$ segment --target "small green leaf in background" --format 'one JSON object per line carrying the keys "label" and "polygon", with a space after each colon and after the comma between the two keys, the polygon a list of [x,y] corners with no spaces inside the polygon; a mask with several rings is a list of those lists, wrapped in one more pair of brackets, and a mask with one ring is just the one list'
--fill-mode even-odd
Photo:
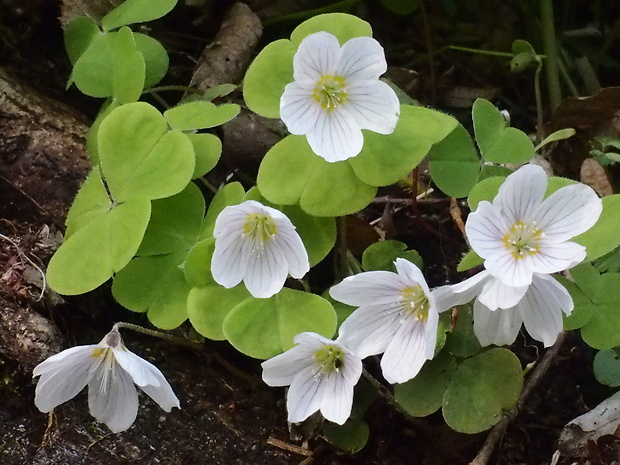
{"label": "small green leaf in background", "polygon": [[465,254],[459,263],[457,267],[457,272],[463,272],[475,267],[483,264],[484,261],[475,251],[471,250]]}
{"label": "small green leaf in background", "polygon": [[532,64],[537,62],[537,56],[534,49],[530,43],[521,39],[516,39],[512,45],[512,52],[514,56],[510,63],[510,68],[511,72],[516,73],[523,71]]}
{"label": "small green leaf in background", "polygon": [[171,196],[181,191],[190,181],[194,171],[195,159],[193,146],[189,139],[181,131],[170,131],[161,113],[151,105],[140,101],[122,106],[112,111],[101,124],[99,130],[99,154],[103,173],[112,196],[118,202],[131,198],[139,197],[153,199]]}
{"label": "small green leaf in background", "polygon": [[73,70],[72,77],[75,84],[80,91],[89,96],[99,98],[104,98],[112,96],[113,92],[113,69],[115,33],[109,34],[100,34],[94,37],[87,48],[76,61]]}
{"label": "small green leaf in background", "polygon": [[88,48],[95,38],[99,36],[101,32],[95,21],[87,17],[77,17],[70,22],[65,28],[64,33],[64,42],[68,57],[73,66],[77,61]]}
{"label": "small green leaf in background", "polygon": [[576,134],[575,129],[571,128],[567,128],[556,131],[545,138],[540,144],[536,146],[535,151],[537,151],[544,146],[550,143],[569,138]]}
{"label": "small green leaf in background", "polygon": [[225,340],[226,338],[223,329],[224,320],[232,310],[244,301],[252,297],[242,284],[228,290],[222,286],[216,284],[212,284],[202,287],[195,287],[190,291],[187,303],[189,319],[192,325],[198,333],[207,338],[213,340]]}
{"label": "small green leaf in background", "polygon": [[122,104],[136,102],[139,98],[144,88],[145,76],[145,61],[143,55],[138,51],[132,31],[127,27],[122,27],[114,37],[113,62],[113,96]]}
{"label": "small green leaf in background", "polygon": [[134,38],[138,49],[142,54],[145,61],[146,71],[144,87],[148,89],[159,83],[166,74],[169,66],[169,58],[166,50],[160,42],[150,36],[140,33],[134,32]]}
{"label": "small green leaf in background", "polygon": [[148,317],[152,324],[161,329],[173,329],[181,325],[187,318],[187,300],[190,290],[180,266],[186,256],[186,252],[177,252],[171,254],[156,256],[139,257],[134,259],[125,267],[116,274],[112,288],[112,293],[114,297],[121,305],[135,312],[148,312]]}
{"label": "small green leaf in background", "polygon": [[330,163],[313,153],[304,136],[289,135],[270,149],[260,165],[257,182],[259,190],[266,199],[272,203],[285,205],[298,204],[309,215],[334,217],[341,216],[359,211],[370,203],[375,196],[377,188],[366,184],[357,177],[348,161]]}
{"label": "small green leaf in background", "polygon": [[417,266],[421,269],[423,265],[422,259],[417,251],[413,250],[407,250],[407,245],[399,241],[393,240],[386,240],[373,243],[364,250],[362,257],[362,266],[365,271],[384,270],[396,272],[394,261],[398,258],[404,258]]}
{"label": "small green leaf in background", "polygon": [[201,133],[197,134],[188,134],[187,136],[193,145],[196,161],[192,180],[203,176],[213,169],[217,164],[220,158],[222,150],[222,143],[218,137],[212,134],[206,134]]}
{"label": "small green leaf in background", "polygon": [[473,330],[473,314],[471,304],[458,307],[457,321],[455,328],[448,333],[445,345],[445,349],[454,356],[460,358],[466,358],[476,354],[481,351],[481,346]]}
{"label": "small green leaf in background", "polygon": [[474,103],[472,111],[476,141],[480,150],[482,158],[486,161],[497,163],[521,164],[527,162],[535,155],[533,143],[525,133],[515,128],[509,127],[501,112],[489,101],[482,99],[477,99]]}
{"label": "small green leaf in background", "polygon": [[209,101],[192,101],[194,102],[184,103],[169,109],[164,112],[164,116],[169,125],[174,129],[182,131],[189,131],[210,128],[221,125],[229,121],[239,114],[240,108],[238,104],[225,104],[217,106]]}
{"label": "small green leaf in background", "polygon": [[447,351],[443,351],[432,360],[426,362],[417,376],[411,380],[394,386],[394,395],[399,404],[411,415],[417,417],[422,417],[427,416],[435,412],[441,408],[443,403],[444,394],[457,365],[455,360]]}
{"label": "small green leaf in background", "polygon": [[452,197],[460,198],[468,195],[476,183],[480,170],[480,161],[471,138],[466,129],[460,123],[443,140],[432,146],[429,153],[429,165],[430,173],[434,183],[446,194]]}
{"label": "small green leaf in background", "polygon": [[330,217],[320,217],[309,215],[297,206],[284,206],[279,209],[291,220],[297,232],[300,236],[308,254],[310,266],[313,267],[325,258],[333,248],[336,242],[337,232],[336,222],[334,218]]}
{"label": "small green leaf in background", "polygon": [[612,251],[620,245],[620,235],[618,232],[618,225],[620,225],[620,194],[608,196],[603,198],[603,210],[597,223],[591,229],[573,239],[571,239],[587,248],[587,260],[593,260],[602,256]]}
{"label": "small green leaf in background", "polygon": [[612,387],[616,387],[620,386],[620,357],[616,351],[617,350],[608,350],[606,351],[601,351],[596,354],[593,364],[593,371],[596,378],[599,383]]}
{"label": "small green leaf in background", "polygon": [[506,178],[499,176],[497,177],[491,177],[483,180],[476,184],[470,192],[468,198],[468,204],[471,211],[475,211],[477,208],[479,203],[484,200],[492,202]]}
{"label": "small green leaf in background", "polygon": [[202,287],[211,284],[215,284],[211,272],[211,264],[212,258],[215,248],[215,238],[204,239],[193,246],[186,257],[183,267],[185,278],[192,287]]}
{"label": "small green leaf in background", "polygon": [[337,37],[341,46],[350,39],[363,36],[372,37],[372,30],[370,24],[363,20],[355,16],[344,13],[328,13],[315,16],[305,21],[295,28],[291,35],[291,42],[298,46],[307,35],[321,31],[325,31]]}
{"label": "small green leaf in background", "polygon": [[109,31],[130,24],[146,22],[161,18],[171,11],[177,3],[177,0],[126,0],[107,14],[102,20],[102,26],[105,31]]}
{"label": "small green leaf in background", "polygon": [[228,314],[223,324],[223,330],[227,339],[236,349],[245,354],[258,359],[267,359],[286,351],[294,346],[293,337],[300,333],[308,331],[315,332],[329,338],[333,336],[336,328],[336,313],[329,302],[317,295],[287,288],[283,288],[279,293],[267,299],[250,298],[237,306]]}
{"label": "small green leaf in background", "polygon": [[245,191],[240,182],[233,182],[227,184],[220,189],[211,201],[210,203],[204,220],[200,237],[204,239],[213,237],[215,222],[220,213],[228,206],[237,205],[244,201]]}
{"label": "small green leaf in background", "polygon": [[367,424],[361,420],[350,419],[342,425],[332,424],[325,424],[323,428],[323,436],[328,442],[337,447],[350,454],[354,454],[362,450],[368,441],[369,435],[369,428]]}
{"label": "small green leaf in background", "polygon": [[487,430],[500,421],[504,413],[515,406],[521,392],[523,381],[522,369],[519,360],[511,351],[501,348],[495,348],[463,361],[456,369],[445,392],[442,411],[445,421],[452,429],[463,433],[472,434]]}

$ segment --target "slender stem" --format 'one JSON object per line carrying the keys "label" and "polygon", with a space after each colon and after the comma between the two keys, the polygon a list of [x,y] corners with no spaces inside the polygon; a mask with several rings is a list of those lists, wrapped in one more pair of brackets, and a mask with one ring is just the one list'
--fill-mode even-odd
{"label": "slender stem", "polygon": [[189,340],[171,335],[160,331],[148,329],[135,324],[124,322],[118,322],[114,324],[113,329],[129,329],[144,334],[162,339],[176,344],[195,349],[202,349],[203,345]]}
{"label": "slender stem", "polygon": [[343,279],[351,274],[349,273],[348,258],[347,229],[347,220],[345,216],[337,217],[338,237],[338,245],[337,264],[336,271],[340,279]]}
{"label": "slender stem", "polygon": [[204,177],[200,177],[202,178],[199,178],[200,182],[208,188],[212,193],[216,194],[219,192],[218,189],[205,178]]}
{"label": "slender stem", "polygon": [[535,72],[534,81],[535,100],[536,102],[537,116],[536,139],[536,143],[541,143],[543,136],[543,111],[541,91],[540,84],[540,74],[543,67],[543,63],[541,59],[537,57],[538,66]]}
{"label": "slender stem", "polygon": [[417,421],[417,418],[408,413],[398,402],[388,389],[368,372],[364,367],[362,370],[363,377],[364,376],[376,390],[380,396],[384,398],[393,408],[399,412],[406,418],[411,421]]}
{"label": "slender stem", "polygon": [[343,0],[323,7],[310,10],[306,10],[301,12],[283,15],[267,19],[263,23],[264,27],[279,23],[290,21],[303,20],[320,14],[343,10],[347,10],[352,6],[361,1],[362,0]]}
{"label": "slender stem", "polygon": [[503,52],[473,48],[453,45],[449,45],[448,48],[452,50],[480,55],[484,55],[498,57],[508,58],[512,59],[515,55],[509,52]]}
{"label": "slender stem", "polygon": [[543,45],[544,51],[547,57],[546,64],[546,78],[550,105],[553,111],[560,104],[562,97],[559,77],[558,62],[558,54],[555,31],[552,0],[539,0],[542,35]]}
{"label": "slender stem", "polygon": [[202,93],[205,91],[192,87],[176,85],[171,85],[169,86],[160,86],[147,89],[142,92],[143,95],[165,91],[174,91],[194,93]]}
{"label": "slender stem", "polygon": [[558,63],[559,72],[561,77],[571,96],[576,97],[580,96],[580,93],[577,88],[574,82],[570,76],[566,67],[566,66],[561,59]]}

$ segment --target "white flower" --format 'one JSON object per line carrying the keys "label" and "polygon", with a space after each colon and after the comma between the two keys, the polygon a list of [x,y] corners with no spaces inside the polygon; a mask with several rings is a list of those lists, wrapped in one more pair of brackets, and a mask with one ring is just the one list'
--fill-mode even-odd
{"label": "white flower", "polygon": [[320,32],[306,36],[300,45],[293,62],[295,81],[286,86],[280,102],[280,116],[290,132],[297,135],[305,135],[312,150],[329,162],[345,160],[359,154],[363,146],[362,128],[382,134],[389,134],[394,131],[400,111],[399,101],[394,91],[385,83],[379,80],[379,76],[386,72],[387,67],[383,49],[377,41],[369,37],[360,37],[349,40],[341,47],[336,37],[326,32]]}
{"label": "white flower", "polygon": [[225,207],[216,220],[214,234],[216,240],[211,269],[214,280],[226,288],[232,288],[243,280],[249,292],[255,297],[267,299],[281,290],[288,275],[298,279],[304,276],[309,270],[308,256],[302,241],[290,220],[280,211],[263,205],[256,201],[248,200],[238,205]]}
{"label": "white flower", "polygon": [[99,421],[106,424],[112,432],[117,433],[126,430],[134,423],[138,409],[138,396],[134,384],[136,384],[163,409],[169,413],[173,407],[179,408],[179,401],[161,372],[152,364],[127,350],[123,343],[117,329],[113,329],[99,344],[74,347],[66,350],[49,358],[34,368],[33,377],[41,376],[36,388],[35,404],[41,412],[48,412],[57,406],[73,398],[88,384],[88,398],[90,413]]}
{"label": "white flower", "polygon": [[466,232],[472,248],[485,260],[484,265],[489,272],[504,284],[517,287],[530,285],[534,273],[549,274],[570,268],[583,260],[586,255],[585,247],[568,240],[586,231],[596,223],[602,211],[602,202],[591,188],[583,184],[574,184],[561,188],[543,200],[547,185],[547,177],[542,168],[534,165],[525,165],[506,179],[492,203],[482,201],[475,212],[470,214],[466,223]]}
{"label": "white flower", "polygon": [[567,290],[552,277],[546,274],[533,273],[531,284],[522,288],[515,288],[505,285],[486,270],[458,284],[439,288],[436,291],[444,293],[444,308],[439,309],[443,311],[452,306],[464,304],[476,298],[473,311],[474,325],[474,332],[482,346],[494,345],[508,345],[513,343],[523,323],[533,339],[540,341],[547,347],[553,345],[563,327],[562,312],[569,316],[574,306],[572,299]]}
{"label": "white flower", "polygon": [[340,326],[338,339],[357,355],[363,358],[372,355],[383,353],[381,364],[384,378],[390,383],[403,383],[416,376],[425,362],[434,356],[438,324],[438,313],[436,309],[436,296],[429,288],[419,268],[405,259],[398,258],[395,262],[397,273],[386,271],[373,271],[361,273],[347,278],[337,285],[331,288],[330,293],[333,298],[346,304],[359,307]]}
{"label": "white flower", "polygon": [[296,335],[293,341],[298,345],[281,354],[262,363],[264,381],[271,386],[290,386],[287,396],[288,421],[294,423],[303,421],[319,409],[326,419],[339,424],[345,423],[351,413],[354,387],[359,380],[362,370],[362,363],[360,358],[353,354],[342,344],[311,332],[306,332]]}

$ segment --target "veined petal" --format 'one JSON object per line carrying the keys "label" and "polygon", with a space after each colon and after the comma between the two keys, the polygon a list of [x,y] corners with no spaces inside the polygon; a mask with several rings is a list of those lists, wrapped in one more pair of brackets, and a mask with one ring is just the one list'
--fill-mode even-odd
{"label": "veined petal", "polygon": [[431,293],[421,270],[414,264],[405,259],[397,258],[394,263],[399,276],[405,279],[407,286],[411,286],[420,285],[423,289],[426,294]]}
{"label": "veined petal", "polygon": [[329,162],[335,162],[342,161],[357,156],[363,148],[363,135],[359,126],[351,114],[342,105],[334,108],[330,111],[324,110],[319,113],[316,126],[312,130],[307,133],[307,139],[310,146],[315,153]]}
{"label": "veined petal", "polygon": [[569,314],[573,307],[573,303],[568,291],[550,276],[536,274],[528,292],[516,308],[524,322],[526,329],[531,337],[542,342],[547,347],[553,345],[562,329],[562,312]]}
{"label": "veined petal", "polygon": [[354,386],[355,383],[351,384],[346,378],[339,373],[334,373],[322,381],[324,385],[322,399],[320,409],[322,415],[328,420],[341,425],[344,424],[351,414],[353,400]]}
{"label": "veined petal", "polygon": [[503,216],[497,206],[486,201],[482,201],[475,212],[469,214],[466,223],[466,233],[472,248],[479,256],[486,259],[498,253],[506,251],[506,246],[503,240],[505,236],[509,231],[510,227]]}
{"label": "veined petal", "polygon": [[569,241],[562,243],[553,243],[545,238],[541,244],[540,249],[540,253],[530,256],[529,265],[533,272],[550,274],[568,269],[576,265],[584,260],[586,256],[586,249],[582,245]]}
{"label": "veined petal", "polygon": [[176,396],[170,385],[161,372],[158,369],[155,376],[158,378],[158,385],[150,385],[140,386],[143,392],[144,392],[160,406],[164,411],[169,412],[171,411],[173,407],[180,408],[179,400]]}
{"label": "veined petal", "polygon": [[252,252],[253,242],[248,238],[239,236],[239,234],[232,233],[216,239],[216,247],[212,259],[211,266],[211,270],[214,280],[219,284],[227,288],[232,288],[242,281],[247,271]]}
{"label": "veined petal", "polygon": [[418,373],[427,359],[427,344],[432,342],[434,350],[434,341],[427,340],[426,324],[422,321],[414,318],[406,318],[384,353],[381,360],[381,365],[384,378],[391,384],[403,383],[415,377]]}
{"label": "veined petal", "polygon": [[254,297],[261,298],[268,298],[280,291],[284,284],[288,274],[288,265],[286,259],[282,250],[274,239],[269,242],[264,244],[261,251],[256,251],[252,253],[248,264],[247,271],[244,277],[244,282],[248,290]]}
{"label": "veined petal", "polygon": [[297,423],[303,421],[320,408],[322,401],[324,386],[323,379],[314,375],[312,366],[305,366],[295,377],[290,386],[287,397],[288,422]]}
{"label": "veined petal", "polygon": [[402,319],[400,315],[402,308],[399,302],[385,303],[362,306],[353,312],[342,324],[339,329],[339,336],[337,341],[342,344],[358,356],[362,358],[384,352],[400,328]]}
{"label": "veined petal", "polygon": [[399,299],[403,291],[407,286],[403,279],[396,274],[388,271],[369,271],[345,278],[342,282],[334,286],[330,290],[330,295],[335,299],[348,305],[355,306],[359,306],[371,304],[375,305],[392,304]]}
{"label": "veined petal", "polygon": [[474,332],[478,340],[482,346],[487,346],[492,344],[500,346],[512,344],[516,338],[522,323],[520,315],[516,308],[498,309],[493,311],[484,306],[480,301],[476,300],[474,304],[473,316],[474,318]]}
{"label": "veined petal", "polygon": [[101,365],[96,374],[89,383],[89,411],[99,421],[106,424],[112,432],[116,433],[124,431],[130,427],[136,419],[138,408],[138,398],[135,386],[130,375],[119,365],[113,365],[113,369]]}
{"label": "veined petal", "polygon": [[387,71],[384,49],[375,39],[368,37],[358,37],[350,40],[345,43],[342,48],[339,63],[338,62],[336,73],[345,77],[348,82],[353,82],[361,80],[376,80]]}
{"label": "veined petal", "polygon": [[597,222],[602,210],[602,201],[589,186],[582,184],[575,184],[561,188],[545,199],[536,213],[535,219],[539,228],[544,231],[546,241],[563,242],[588,230]]}
{"label": "veined petal", "polygon": [[395,129],[400,113],[400,104],[395,92],[385,83],[376,79],[375,81],[361,81],[347,86],[347,94],[348,100],[342,105],[353,117],[361,129],[367,129],[382,134],[391,134]]}
{"label": "veined petal", "polygon": [[510,251],[505,250],[500,253],[497,253],[486,259],[484,265],[491,275],[498,279],[508,286],[513,286],[517,287],[530,285],[532,277],[532,256],[528,256],[515,258]]}
{"label": "veined petal", "polygon": [[508,219],[509,223],[513,224],[519,221],[529,222],[540,205],[543,199],[548,184],[547,175],[541,167],[536,165],[525,165],[510,175],[502,185],[499,190],[498,194],[493,203],[499,206]]}
{"label": "veined petal", "polygon": [[307,251],[299,235],[288,218],[274,220],[277,226],[278,230],[276,239],[284,255],[285,259],[288,264],[288,272],[293,278],[300,279],[309,271],[310,267]]}
{"label": "veined petal", "polygon": [[305,86],[296,81],[286,86],[280,101],[280,116],[290,133],[298,135],[305,135],[316,125],[319,114],[323,110],[319,102],[313,98],[314,88]]}
{"label": "veined petal", "polygon": [[155,386],[159,385],[160,379],[157,375],[159,371],[156,367],[149,362],[126,349],[123,345],[115,348],[111,349],[117,362],[132,378],[134,383],[140,386],[152,385]]}
{"label": "veined petal", "polygon": [[34,376],[41,376],[35,391],[35,404],[40,411],[48,412],[57,406],[75,397],[87,384],[91,376],[91,370],[99,363],[99,359],[93,356],[93,351],[98,347],[97,345],[73,347],[51,357],[36,367],[34,371]]}
{"label": "veined petal", "polygon": [[337,38],[333,34],[322,31],[307,36],[303,39],[293,60],[294,78],[297,81],[311,81],[316,82],[324,76],[334,74],[341,55],[341,49]]}
{"label": "veined petal", "polygon": [[518,303],[525,294],[528,289],[528,285],[522,286],[510,286],[505,284],[500,280],[495,278],[491,278],[485,284],[482,291],[478,297],[478,300],[486,307],[493,312],[498,309],[505,309],[513,307]]}
{"label": "veined petal", "polygon": [[313,351],[306,345],[298,345],[285,352],[263,362],[261,365],[263,369],[262,378],[265,383],[270,386],[285,386],[290,385],[297,374],[305,368],[310,365],[310,361],[313,355]]}

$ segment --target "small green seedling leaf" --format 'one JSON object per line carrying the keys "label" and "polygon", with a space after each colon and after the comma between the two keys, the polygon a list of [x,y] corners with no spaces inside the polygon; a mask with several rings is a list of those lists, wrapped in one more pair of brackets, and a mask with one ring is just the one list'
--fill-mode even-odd
{"label": "small green seedling leaf", "polygon": [[190,286],[185,280],[180,265],[186,256],[187,252],[179,252],[171,254],[135,258],[115,276],[112,288],[112,294],[119,303],[130,310],[137,312],[148,312],[148,318],[156,327],[169,330],[180,326],[187,318],[187,300],[190,290]]}
{"label": "small green seedling leaf", "polygon": [[519,164],[528,162],[535,154],[533,143],[525,133],[515,128],[509,127],[501,112],[489,101],[482,99],[477,99],[474,103],[472,113],[476,140],[483,159],[490,162]]}
{"label": "small green seedling leaf", "polygon": [[422,268],[423,264],[422,258],[416,250],[407,250],[407,245],[399,241],[393,240],[386,240],[373,243],[363,252],[362,259],[362,266],[365,271],[384,270],[396,272],[394,261],[398,258],[403,258],[408,260],[420,268]]}
{"label": "small green seedling leaf", "polygon": [[342,425],[332,424],[325,424],[323,428],[323,436],[328,442],[346,452],[350,454],[354,454],[362,450],[368,441],[369,435],[369,427],[364,421],[350,419]]}
{"label": "small green seedling leaf", "polygon": [[126,0],[103,17],[102,22],[102,26],[105,31],[119,28],[126,25],[151,21],[158,19],[164,16],[172,10],[176,4],[178,0]]}
{"label": "small green seedling leaf", "polygon": [[213,340],[225,340],[226,338],[223,329],[223,324],[225,319],[232,310],[240,304],[252,297],[242,284],[229,290],[217,284],[213,284],[202,287],[195,287],[190,291],[187,304],[189,319],[192,325],[198,333],[207,338]]}
{"label": "small green seedling leaf", "polygon": [[459,124],[446,137],[431,148],[429,154],[429,165],[430,173],[434,183],[447,195],[458,198],[467,196],[475,185],[480,171],[480,161],[471,138],[465,128]]}
{"label": "small green seedling leaf", "polygon": [[447,351],[443,351],[433,359],[426,362],[418,375],[408,382],[394,385],[394,395],[399,404],[411,415],[417,417],[422,417],[427,416],[435,412],[441,408],[443,402],[444,394],[457,365],[455,360]]}
{"label": "small green seedling leaf", "polygon": [[179,131],[170,131],[161,113],[151,105],[141,102],[121,106],[113,111],[101,124],[99,130],[99,153],[102,169],[110,191],[114,199],[118,202],[137,197],[153,199],[168,197],[181,191],[190,181],[194,171],[195,161],[193,146],[188,137]]}
{"label": "small green seedling leaf", "polygon": [[500,421],[504,413],[516,405],[522,388],[523,378],[520,361],[511,351],[501,348],[495,348],[465,360],[456,368],[444,395],[442,412],[446,422],[452,429],[463,433],[472,434],[487,430]]}
{"label": "small green seedling leaf", "polygon": [[268,299],[261,299],[251,298],[241,303],[232,310],[225,319],[223,325],[224,334],[228,340],[236,349],[245,354],[258,359],[267,359],[286,351],[294,346],[293,337],[299,333],[307,331],[315,332],[329,338],[334,334],[336,327],[336,315],[334,309],[328,301],[314,294],[283,288],[279,293]]}
{"label": "small green seedling leaf", "polygon": [[[348,161],[334,163],[330,163],[313,153],[304,136],[289,135],[270,149],[263,160],[259,169],[257,184],[263,196],[272,203],[288,205],[297,204],[308,214],[318,216],[340,216],[356,212],[367,206],[375,196],[377,188],[366,184],[358,178]],[[288,182],[281,182],[284,178]]]}
{"label": "small green seedling leaf", "polygon": [[556,131],[548,136],[539,144],[535,147],[535,151],[537,151],[541,148],[550,143],[569,138],[576,134],[575,129],[571,128],[567,128]]}
{"label": "small green seedling leaf", "polygon": [[596,354],[593,364],[593,371],[596,378],[599,383],[612,387],[616,387],[620,386],[620,357],[616,350],[608,350],[604,351],[601,351]]}
{"label": "small green seedling leaf", "polygon": [[240,110],[239,105],[233,104],[226,104],[217,106],[209,101],[192,101],[194,102],[185,103],[169,109],[164,112],[164,116],[169,125],[174,129],[182,131],[190,131],[215,127],[223,124],[237,116]]}

